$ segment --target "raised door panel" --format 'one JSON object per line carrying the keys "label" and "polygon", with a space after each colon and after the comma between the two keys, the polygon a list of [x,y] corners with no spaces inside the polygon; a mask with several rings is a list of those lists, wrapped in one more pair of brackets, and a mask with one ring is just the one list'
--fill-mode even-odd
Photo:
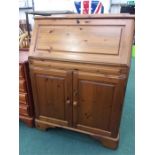
{"label": "raised door panel", "polygon": [[73,52],[88,53],[93,54],[97,53],[104,54],[109,54],[118,55],[119,51],[121,36],[122,31],[122,27],[120,26],[41,26],[39,29],[37,42],[36,47],[36,49],[41,50],[50,51],[48,50],[56,51]]}
{"label": "raised door panel", "polygon": [[114,108],[118,108],[120,111],[120,108],[115,106],[115,105],[119,103],[114,103],[117,101],[118,95],[116,97],[117,86],[118,88],[119,82],[119,78],[115,77],[107,77],[101,74],[93,74],[81,72],[75,72],[74,75],[73,82],[74,80],[73,87],[73,91],[74,89],[73,96],[74,94],[73,105],[73,112],[74,116],[73,118],[74,126],[79,129],[98,134],[110,136],[113,134],[113,127],[117,129],[118,123],[116,119],[115,124],[113,120],[114,125],[112,127],[112,123],[113,117],[117,117],[115,113],[115,111],[119,112]]}
{"label": "raised door panel", "polygon": [[108,132],[109,128],[109,124],[111,109],[113,96],[114,90],[114,85],[108,84],[103,84],[99,82],[93,82],[80,80],[79,83],[79,105],[80,109],[79,112],[78,123],[82,125],[82,124],[88,126],[100,129],[107,130]]}
{"label": "raised door panel", "polygon": [[36,113],[36,117],[42,120],[66,126],[70,124],[71,122],[71,112],[70,105],[65,103],[71,100],[70,89],[71,89],[71,85],[69,85],[71,76],[71,74],[65,71],[57,70],[47,70],[47,71],[43,69],[33,69],[32,74],[34,79],[33,80],[33,90],[35,94],[35,103]]}
{"label": "raised door panel", "polygon": [[36,76],[37,94],[38,94],[39,106],[40,115],[44,116],[51,117],[59,119],[64,119],[64,118],[65,110],[64,112],[65,106],[65,93],[64,78],[57,77],[53,77],[46,75],[37,75]]}

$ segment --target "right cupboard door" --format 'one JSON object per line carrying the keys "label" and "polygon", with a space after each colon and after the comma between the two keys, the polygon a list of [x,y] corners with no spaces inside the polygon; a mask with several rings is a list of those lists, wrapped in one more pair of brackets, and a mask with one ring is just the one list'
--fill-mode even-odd
{"label": "right cupboard door", "polygon": [[116,137],[118,133],[119,121],[124,95],[125,87],[125,77],[117,76],[115,75],[111,76],[95,73],[89,73],[77,71],[73,72],[73,126],[84,131],[105,136],[109,136]]}

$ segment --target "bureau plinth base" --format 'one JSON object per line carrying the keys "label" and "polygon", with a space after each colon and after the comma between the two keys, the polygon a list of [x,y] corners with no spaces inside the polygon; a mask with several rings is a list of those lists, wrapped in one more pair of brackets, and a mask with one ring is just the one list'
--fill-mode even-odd
{"label": "bureau plinth base", "polygon": [[61,127],[62,128],[67,129],[78,132],[83,133],[89,135],[94,138],[100,141],[104,147],[106,147],[112,149],[116,149],[118,147],[119,139],[119,133],[118,136],[115,138],[114,138],[106,136],[96,134],[81,130],[79,130],[79,129],[66,126],[64,126],[56,124],[50,122],[42,121],[44,120],[35,119],[35,124],[36,128],[41,130],[45,131],[49,128]]}
{"label": "bureau plinth base", "polygon": [[20,114],[19,119],[25,123],[28,127],[34,127],[34,119],[31,117],[21,115]]}
{"label": "bureau plinth base", "polygon": [[110,148],[113,149],[117,149],[119,142],[119,133],[118,135],[116,138],[108,137],[103,138],[105,137],[99,138],[99,139],[104,147]]}
{"label": "bureau plinth base", "polygon": [[43,123],[43,121],[40,121],[35,119],[35,127],[38,129],[45,131],[49,128],[55,128],[57,126],[54,126],[50,124],[50,125],[46,123]]}

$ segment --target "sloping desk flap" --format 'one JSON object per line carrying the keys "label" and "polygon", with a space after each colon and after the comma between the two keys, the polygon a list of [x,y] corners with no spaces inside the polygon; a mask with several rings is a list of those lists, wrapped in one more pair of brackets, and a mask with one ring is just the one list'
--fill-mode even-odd
{"label": "sloping desk flap", "polygon": [[35,26],[32,39],[30,51],[30,56],[52,58],[50,59],[55,59],[80,61],[96,63],[103,63],[123,65],[130,65],[131,48],[134,30],[134,18],[119,18],[119,16],[111,18],[104,18],[104,15],[100,15],[98,19],[96,16],[92,14],[91,18],[86,16],[82,18],[78,15],[74,15],[70,16],[64,15],[66,16],[60,18],[58,17],[56,18],[52,17],[36,18],[35,22]]}

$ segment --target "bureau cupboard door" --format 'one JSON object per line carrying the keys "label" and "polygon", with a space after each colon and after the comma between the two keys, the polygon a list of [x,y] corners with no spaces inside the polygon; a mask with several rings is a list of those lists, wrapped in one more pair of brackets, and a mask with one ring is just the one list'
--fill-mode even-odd
{"label": "bureau cupboard door", "polygon": [[73,73],[73,123],[74,127],[75,127],[82,130],[96,134],[107,136],[111,136],[116,137],[118,133],[119,124],[119,120],[121,112],[121,106],[123,101],[124,91],[124,80],[121,79],[116,76],[108,76],[101,74],[78,72],[78,71]]}
{"label": "bureau cupboard door", "polygon": [[39,68],[31,67],[31,77],[33,90],[35,105],[35,110],[36,118],[44,121],[64,126],[70,126],[72,122],[72,111],[71,107],[72,95],[71,93],[72,89],[72,73],[68,71],[51,69]]}

